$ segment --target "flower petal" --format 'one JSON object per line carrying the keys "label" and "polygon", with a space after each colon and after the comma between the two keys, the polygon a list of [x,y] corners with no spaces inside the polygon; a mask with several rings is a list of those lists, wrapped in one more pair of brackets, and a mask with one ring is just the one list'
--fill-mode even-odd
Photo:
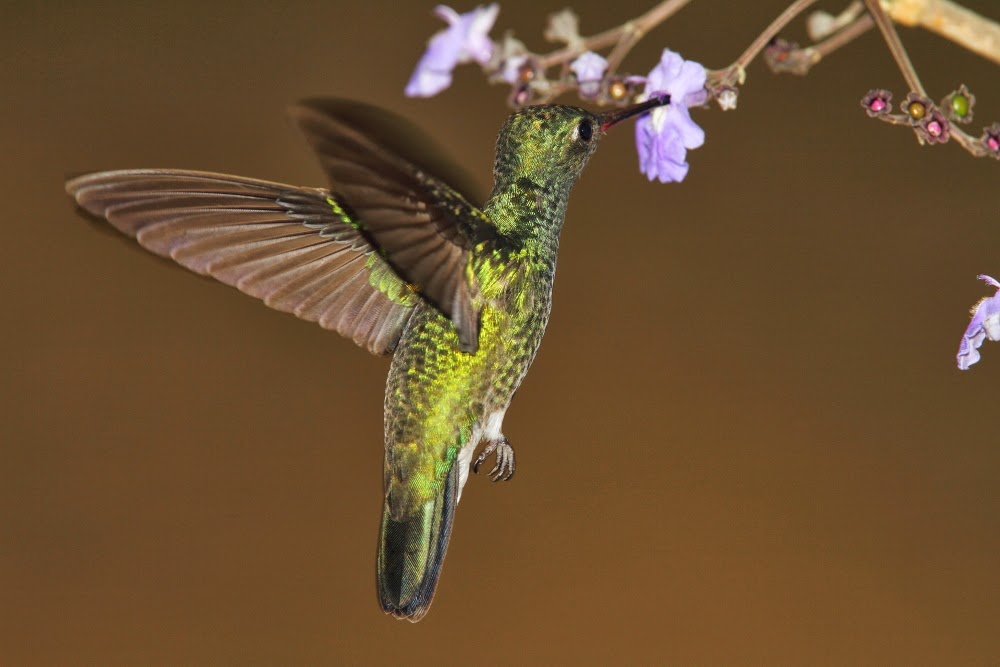
{"label": "flower petal", "polygon": [[586,51],[575,59],[569,66],[578,81],[580,94],[585,97],[595,97],[600,91],[600,85],[607,67],[607,60],[598,54],[591,51]]}
{"label": "flower petal", "polygon": [[959,369],[966,370],[981,358],[978,349],[986,338],[993,341],[1000,340],[1000,283],[986,274],[978,277],[997,289],[996,293],[992,296],[983,298],[974,307],[973,317],[964,334],[957,357],[957,362]]}
{"label": "flower petal", "polygon": [[597,81],[601,80],[607,67],[608,61],[600,55],[590,51],[586,51],[575,59],[570,65],[570,68],[576,76],[577,80],[581,82],[593,81]]}
{"label": "flower petal", "polygon": [[705,140],[705,131],[691,119],[688,109],[682,106],[675,106],[671,105],[667,108],[668,120],[669,124],[676,130],[685,148],[690,149],[694,149],[703,145]]}
{"label": "flower petal", "polygon": [[674,85],[679,89],[678,93],[683,94],[685,97],[703,92],[707,77],[704,67],[697,63],[692,61],[683,61],[683,62]]}
{"label": "flower petal", "polygon": [[501,78],[506,82],[510,84],[516,83],[520,78],[521,69],[528,61],[527,55],[519,55],[517,56],[512,56],[503,61],[501,72]]}
{"label": "flower petal", "polygon": [[658,130],[650,116],[644,116],[636,122],[636,136],[641,172],[651,180],[656,179],[662,182],[678,182],[684,179],[688,170],[688,165],[685,161],[686,151],[680,136],[672,125],[665,125]]}
{"label": "flower petal", "polygon": [[452,81],[452,76],[450,70],[446,72],[417,67],[404,90],[405,95],[411,97],[429,97],[435,95],[448,87]]}
{"label": "flower petal", "polygon": [[493,42],[489,37],[489,33],[495,23],[499,10],[499,4],[493,3],[485,7],[480,6],[471,12],[463,15],[463,19],[467,21],[467,30],[464,45],[464,55],[482,65],[489,62],[493,49]]}

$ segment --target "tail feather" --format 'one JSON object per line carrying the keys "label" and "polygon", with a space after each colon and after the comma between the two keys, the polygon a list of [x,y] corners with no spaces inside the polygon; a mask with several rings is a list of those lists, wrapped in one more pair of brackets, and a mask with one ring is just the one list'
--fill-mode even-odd
{"label": "tail feather", "polygon": [[436,498],[427,502],[417,511],[398,520],[392,518],[387,501],[383,511],[377,562],[378,592],[382,610],[398,618],[416,622],[422,619],[430,607],[449,542],[454,516],[458,486],[458,464],[452,468],[441,491]]}

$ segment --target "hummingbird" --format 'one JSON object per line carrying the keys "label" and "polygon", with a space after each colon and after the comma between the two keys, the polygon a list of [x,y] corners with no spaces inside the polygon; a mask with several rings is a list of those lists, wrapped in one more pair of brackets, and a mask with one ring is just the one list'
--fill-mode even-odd
{"label": "hummingbird", "polygon": [[291,106],[288,113],[317,154],[330,186],[323,188],[302,187],[225,174],[177,169],[129,169],[91,173],[66,181],[66,191],[89,213],[103,218],[149,250],[260,299],[269,306],[338,332],[376,355],[393,354],[384,397],[384,500],[376,559],[377,591],[382,610],[398,618],[419,622],[431,605],[451,534],[456,507],[469,474],[494,455],[493,481],[510,479],[515,471],[514,449],[502,431],[503,418],[538,349],[549,318],[558,246],[570,192],[605,132],[617,123],[670,101],[663,95],[603,114],[563,105],[530,106],[511,114],[498,133],[492,191],[481,208],[473,204],[454,169],[415,126],[394,115],[366,104],[333,99],[310,99]]}

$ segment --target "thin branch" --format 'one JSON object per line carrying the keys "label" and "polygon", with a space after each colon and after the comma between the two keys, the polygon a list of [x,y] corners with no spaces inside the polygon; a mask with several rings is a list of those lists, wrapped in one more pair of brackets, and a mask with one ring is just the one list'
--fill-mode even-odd
{"label": "thin branch", "polygon": [[953,41],[957,44],[1000,65],[1000,23],[980,15],[950,0],[884,0],[884,4],[891,19],[901,25],[922,27]]}
{"label": "thin branch", "polygon": [[666,0],[626,26],[630,27],[624,37],[613,50],[608,59],[608,70],[614,73],[620,64],[637,42],[647,33],[688,4],[692,0]]}
{"label": "thin branch", "polygon": [[612,73],[617,72],[618,68],[628,53],[634,46],[644,35],[635,24],[629,24],[622,38],[614,47],[608,57],[607,72]]}
{"label": "thin branch", "polygon": [[874,21],[870,14],[866,13],[854,20],[840,31],[832,36],[813,46],[812,49],[816,55],[815,62],[819,62],[823,58],[852,41],[869,30],[874,26]]}
{"label": "thin branch", "polygon": [[848,7],[835,16],[819,10],[813,13],[807,20],[807,31],[813,42],[818,42],[838,32],[854,21],[862,14],[866,12],[863,2],[859,0],[853,0]]}
{"label": "thin branch", "polygon": [[882,8],[879,0],[863,0],[870,14],[879,28],[890,51],[910,89],[917,92],[924,97],[928,96],[899,38],[892,21]]}
{"label": "thin branch", "polygon": [[[637,18],[593,36],[583,39],[577,43],[541,56],[538,60],[539,67],[544,70],[556,65],[571,61],[584,52],[589,50],[594,51],[614,45],[614,51],[619,51],[617,65],[622,60],[634,44],[640,40],[644,35],[691,2],[691,0],[664,0]],[[626,42],[630,42],[626,47],[622,47]]]}
{"label": "thin branch", "polygon": [[752,42],[736,61],[727,68],[708,72],[709,85],[714,86],[736,85],[743,83],[746,68],[784,27],[818,0],[795,0]]}
{"label": "thin branch", "polygon": [[766,57],[769,66],[775,73],[791,73],[805,76],[812,68],[828,55],[852,41],[869,30],[874,26],[874,22],[869,14],[865,13],[849,23],[831,36],[814,45],[805,47],[792,49],[786,52],[782,58],[774,57]]}
{"label": "thin branch", "polygon": [[959,128],[952,124],[951,129],[951,138],[957,142],[967,151],[973,155],[979,157],[985,156],[987,152],[978,139],[969,135]]}
{"label": "thin branch", "polygon": [[816,2],[816,0],[796,0],[779,15],[748,47],[733,64],[743,71],[785,26]]}

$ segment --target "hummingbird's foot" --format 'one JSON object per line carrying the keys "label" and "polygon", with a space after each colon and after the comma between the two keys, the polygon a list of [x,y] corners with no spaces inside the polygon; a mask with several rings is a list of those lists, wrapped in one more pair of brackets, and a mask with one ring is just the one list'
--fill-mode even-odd
{"label": "hummingbird's foot", "polygon": [[478,474],[480,466],[492,453],[496,452],[496,464],[489,474],[494,482],[502,480],[507,481],[514,475],[515,467],[514,449],[504,436],[497,440],[491,440],[475,461],[472,467],[474,473]]}

